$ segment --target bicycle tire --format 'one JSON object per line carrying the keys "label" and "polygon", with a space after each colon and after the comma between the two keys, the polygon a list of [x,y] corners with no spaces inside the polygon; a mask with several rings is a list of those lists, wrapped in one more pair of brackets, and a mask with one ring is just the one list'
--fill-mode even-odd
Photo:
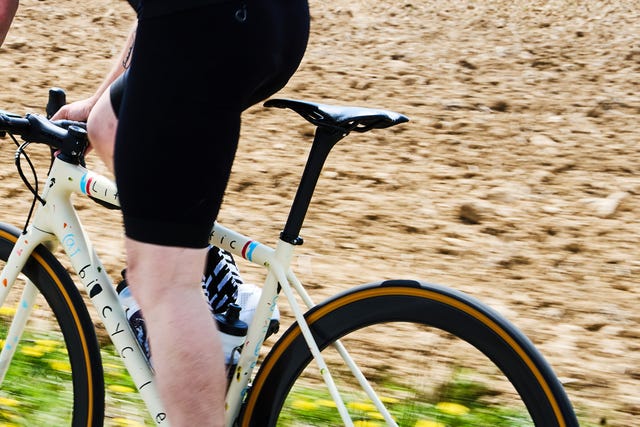
{"label": "bicycle tire", "polygon": [[[464,293],[436,285],[413,281],[396,280],[365,285],[342,293],[311,309],[305,316],[323,354],[328,346],[339,339],[343,342],[363,328],[393,322],[392,327],[397,328],[396,324],[432,328],[446,332],[445,344],[455,336],[474,347],[498,368],[497,375],[506,377],[515,390],[514,395],[523,402],[524,411],[530,416],[530,421],[523,420],[521,425],[552,426],[578,426],[578,422],[568,396],[550,366],[529,339],[500,314]],[[246,397],[239,424],[243,426],[268,426],[281,425],[277,421],[287,397],[297,379],[313,359],[297,324],[293,324],[272,348],[262,364]],[[462,411],[459,415],[469,418],[468,407],[463,405],[453,406],[438,402],[435,409],[421,409],[448,421],[452,417],[451,410]],[[399,425],[417,425],[414,415],[394,415]],[[380,375],[387,365],[403,365],[408,359],[386,361],[373,372],[373,376]],[[426,417],[425,425],[443,425],[434,416],[416,415]],[[408,351],[412,344],[410,335],[403,348],[401,338],[398,351]],[[467,425],[500,425],[497,421],[477,421]],[[514,425],[516,416],[506,415],[505,425]],[[366,339],[357,343],[355,349],[372,344]],[[411,354],[417,360],[428,348]],[[310,403],[312,410],[319,400],[317,396]],[[314,425],[310,420],[292,424]],[[414,403],[411,410],[418,411],[419,403]],[[401,417],[407,418],[406,424],[397,420]],[[422,395],[413,395],[411,399],[420,399]],[[503,407],[495,407],[496,411],[505,411]],[[368,351],[379,354],[374,347]],[[465,388],[459,394],[469,393]],[[436,359],[430,356],[429,364]],[[480,412],[478,416],[489,417]],[[335,426],[338,421],[328,423]]]}
{"label": "bicycle tire", "polygon": [[[39,246],[29,258],[11,292],[21,291],[21,278],[25,277],[35,285],[41,295],[23,335],[6,377],[0,387],[0,404],[2,417],[9,417],[11,425],[70,425],[74,427],[102,426],[104,418],[104,384],[102,365],[98,342],[89,313],[76,286],[67,272],[54,255],[43,246]],[[0,224],[0,261],[4,264],[21,233],[18,229],[7,224]],[[0,317],[3,342],[6,334],[7,313],[3,312]],[[13,386],[12,375],[20,376]],[[63,339],[65,343],[55,343],[56,339]],[[28,325],[37,324],[32,330]],[[71,383],[71,387],[65,383],[66,379]],[[55,413],[42,413],[50,410]],[[26,374],[30,380],[25,381]]]}

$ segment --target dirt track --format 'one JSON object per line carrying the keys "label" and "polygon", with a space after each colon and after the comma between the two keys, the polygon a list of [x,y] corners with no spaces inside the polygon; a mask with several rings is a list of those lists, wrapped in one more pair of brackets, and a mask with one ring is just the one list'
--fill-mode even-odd
{"label": "dirt track", "polygon": [[[484,1],[476,2],[335,0],[330,5],[312,0],[313,32],[306,57],[299,71],[279,96],[392,109],[410,116],[411,122],[390,130],[351,136],[336,147],[327,164],[302,234],[306,241],[296,261],[302,278],[327,295],[356,284],[385,278],[414,277],[449,285],[471,293],[501,311],[537,344],[566,384],[574,404],[589,415],[586,421],[614,426],[639,426],[640,408],[640,226],[640,135],[639,128],[640,16],[638,1]],[[125,2],[49,0],[24,0],[13,28],[0,54],[0,108],[18,113],[43,111],[48,87],[64,87],[71,101],[90,95],[112,63],[133,17]],[[312,128],[292,113],[255,107],[246,112],[240,149],[220,221],[268,243],[278,234],[307,149]],[[107,267],[115,275],[123,266],[119,216],[81,200],[82,214]],[[13,148],[3,141],[0,193],[3,219],[19,225],[29,202],[12,165]],[[248,278],[260,277],[248,266],[243,270]],[[95,159],[89,163],[106,172]]]}

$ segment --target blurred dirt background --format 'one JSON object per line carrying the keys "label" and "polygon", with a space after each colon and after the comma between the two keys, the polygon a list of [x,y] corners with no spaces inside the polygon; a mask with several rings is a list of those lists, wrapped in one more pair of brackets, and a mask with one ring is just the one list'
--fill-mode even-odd
{"label": "blurred dirt background", "polygon": [[[304,63],[279,96],[391,109],[406,114],[412,121],[397,128],[350,136],[334,148],[323,173],[303,233],[306,242],[294,260],[301,277],[323,297],[360,283],[389,278],[415,278],[446,284],[472,294],[506,315],[537,344],[563,381],[585,423],[615,426],[640,425],[640,225],[640,132],[637,127],[640,116],[640,3],[636,1],[527,1],[337,0],[330,2],[311,0],[312,33]],[[0,53],[0,108],[18,113],[43,113],[49,87],[64,87],[69,102],[91,95],[111,65],[134,18],[125,1],[23,0],[13,27]],[[241,142],[220,222],[271,245],[281,229],[314,129],[291,111],[265,109],[259,105],[246,111]],[[124,265],[119,214],[78,199],[82,217],[105,264],[115,278]],[[1,219],[20,226],[31,200],[13,168],[13,144],[4,138],[0,172]],[[260,271],[240,263],[247,280],[260,280]],[[87,163],[102,173],[108,173],[96,158]],[[33,158],[45,161],[35,148]]]}

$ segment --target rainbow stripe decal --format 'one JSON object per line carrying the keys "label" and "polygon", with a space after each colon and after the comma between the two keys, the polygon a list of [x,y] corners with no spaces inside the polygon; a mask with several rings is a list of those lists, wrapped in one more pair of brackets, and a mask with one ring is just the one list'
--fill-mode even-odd
{"label": "rainbow stripe decal", "polygon": [[254,251],[260,244],[257,242],[250,240],[244,246],[242,250],[242,257],[248,260],[253,262],[252,257]]}
{"label": "rainbow stripe decal", "polygon": [[85,173],[82,177],[80,183],[80,190],[85,194],[90,195],[90,191],[92,180],[93,182],[93,178],[91,175],[90,177],[88,173]]}

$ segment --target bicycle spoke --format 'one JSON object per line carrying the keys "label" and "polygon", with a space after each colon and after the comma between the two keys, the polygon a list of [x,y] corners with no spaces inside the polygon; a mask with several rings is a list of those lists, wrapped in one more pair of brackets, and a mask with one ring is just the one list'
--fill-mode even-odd
{"label": "bicycle spoke", "polygon": [[[453,425],[532,426],[527,410],[511,385],[491,362],[473,347],[446,333],[430,328],[407,323],[391,323],[371,326],[349,334],[341,340],[399,426],[432,425]],[[329,393],[325,392],[319,380],[315,367],[310,365],[302,374],[289,394],[278,422],[282,426],[309,425],[333,425],[339,421]],[[354,421],[369,422],[373,425],[384,425],[383,416],[354,379],[334,347],[328,347],[322,353],[344,398],[351,417]]]}

